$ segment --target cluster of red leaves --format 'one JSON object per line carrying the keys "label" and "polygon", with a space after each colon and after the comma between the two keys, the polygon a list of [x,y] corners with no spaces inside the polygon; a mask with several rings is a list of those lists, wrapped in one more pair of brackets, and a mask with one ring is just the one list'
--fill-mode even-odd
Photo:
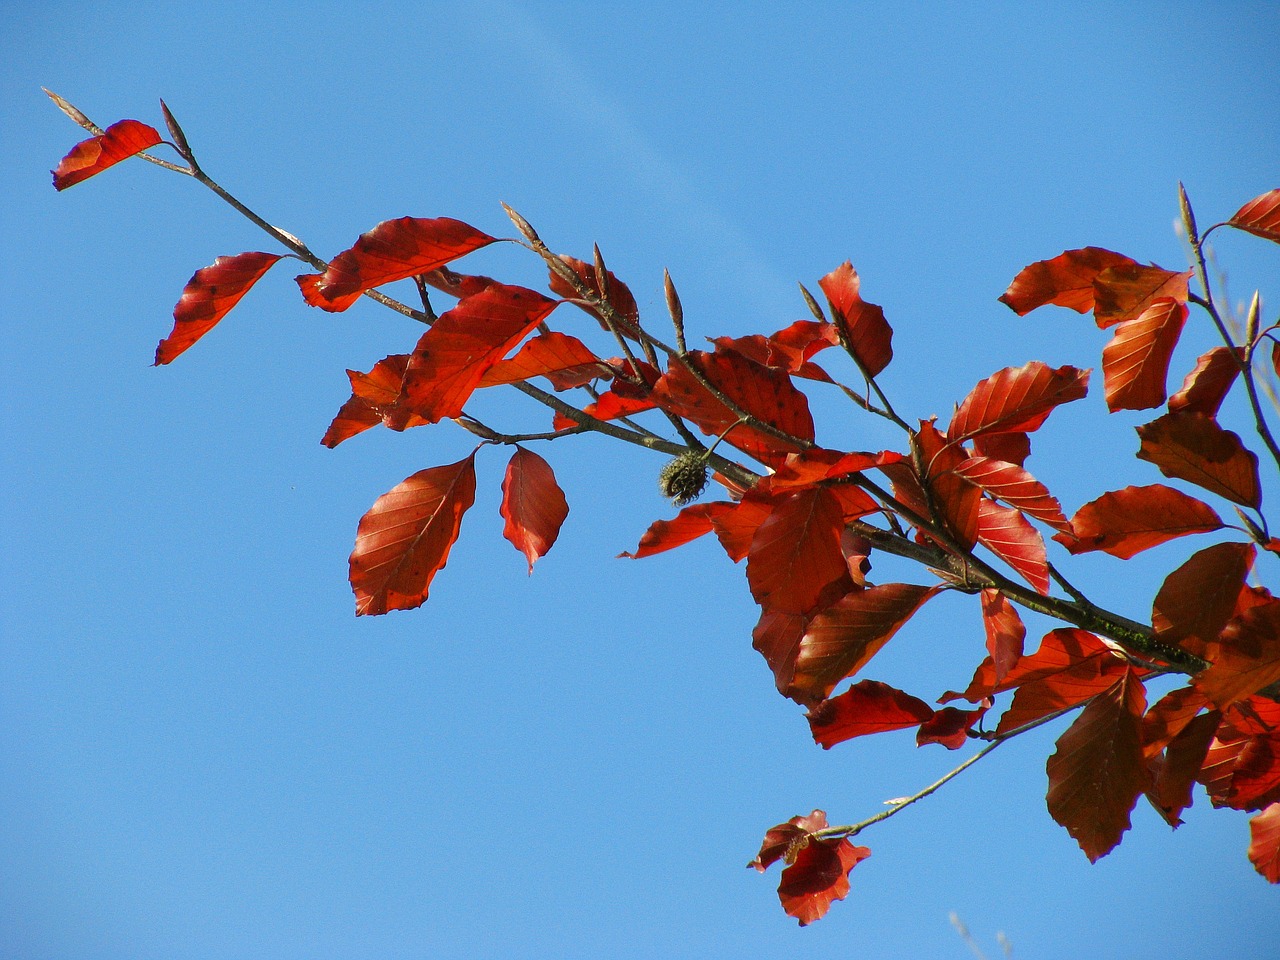
{"label": "cluster of red leaves", "polygon": [[[1198,781],[1215,805],[1256,812],[1249,858],[1267,879],[1280,882],[1280,706],[1265,692],[1280,679],[1280,599],[1245,582],[1256,558],[1253,544],[1226,542],[1201,550],[1168,575],[1153,604],[1154,650],[1191,655],[1208,666],[1148,708],[1145,683],[1152,667],[1084,628],[1053,629],[1030,655],[1023,652],[1026,630],[1010,600],[995,588],[980,592],[987,653],[966,690],[940,700],[966,699],[974,708],[937,707],[884,683],[862,678],[837,694],[949,580],[930,585],[868,582],[872,543],[856,531],[863,518],[890,513],[923,544],[960,558],[981,547],[1046,597],[1052,584],[1042,527],[1071,554],[1100,550],[1123,560],[1170,539],[1225,528],[1213,506],[1163,483],[1106,492],[1067,518],[1055,496],[1025,468],[1034,434],[1058,406],[1086,396],[1090,371],[1035,362],[994,372],[964,396],[946,427],[922,420],[905,451],[844,451],[820,447],[801,380],[833,381],[814,357],[839,345],[869,381],[890,364],[892,331],[881,307],[862,300],[859,277],[847,261],[819,281],[830,310],[771,334],[713,340],[713,349],[670,357],[665,366],[598,355],[576,336],[548,329],[546,320],[567,299],[634,340],[640,323],[635,299],[622,281],[578,259],[561,259],[597,297],[587,301],[554,269],[544,293],[451,271],[447,265],[497,239],[458,220],[403,218],[377,224],[319,273],[296,277],[306,303],[337,313],[377,286],[413,276],[459,298],[406,353],[387,356],[366,373],[348,371],[352,391],[323,438],[330,448],[381,423],[397,431],[461,416],[475,390],[544,377],[557,392],[598,384],[585,415],[603,421],[658,408],[715,436],[764,467],[760,481],[654,522],[628,557],[646,557],[713,533],[733,562],[745,561],[746,580],[761,613],[752,638],[783,694],[806,707],[814,741],[825,748],[867,734],[915,728],[917,743],[959,748],[972,736],[1002,737],[1083,704],[1048,762],[1050,812],[1093,861],[1117,846],[1142,795],[1175,827]],[[1188,315],[1190,271],[1170,271],[1089,246],[1026,267],[1000,299],[1021,315],[1047,303],[1094,314],[1098,327],[1114,331],[1101,357],[1105,399],[1112,411],[1167,406],[1167,412],[1139,429],[1141,457],[1164,474],[1255,512],[1262,505],[1257,458],[1216,417],[1246,358],[1237,346],[1204,353],[1173,397],[1165,392],[1170,361]],[[358,615],[421,605],[455,542],[476,488],[475,451],[460,462],[421,470],[376,500],[360,522],[349,566]],[[849,892],[848,872],[869,854],[816,811],[770,829],[753,867],[785,862],[778,894],[787,913],[809,924]],[[212,329],[281,257],[252,252],[220,258],[191,277],[174,311],[174,330],[157,349],[156,364],[169,363]],[[548,463],[518,446],[501,484],[505,536],[532,566],[554,544],[569,509]],[[53,174],[61,190],[161,141],[155,129],[124,120],[74,148]],[[1280,190],[1246,203],[1228,224],[1280,243]],[[1013,694],[993,733],[975,731],[998,694]],[[555,432],[591,421],[559,413]],[[870,479],[873,471],[892,486],[892,500]]]}

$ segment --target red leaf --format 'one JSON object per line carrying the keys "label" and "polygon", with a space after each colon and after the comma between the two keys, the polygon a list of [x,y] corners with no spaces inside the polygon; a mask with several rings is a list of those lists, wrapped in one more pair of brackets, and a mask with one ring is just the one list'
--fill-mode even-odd
{"label": "red leaf", "polygon": [[[639,397],[622,394],[614,389],[600,394],[598,399],[582,408],[584,413],[599,420],[608,421],[652,409],[656,406],[653,400],[644,396]],[[562,430],[579,425],[570,417],[557,412],[553,418],[553,429]]]}
{"label": "red leaf", "polygon": [[850,592],[839,601],[821,612],[810,621],[802,638],[796,659],[795,676],[786,695],[803,703],[814,703],[826,698],[840,681],[857,673],[892,637],[939,588],[899,583],[890,583]]}
{"label": "red leaf", "polygon": [[1025,433],[999,433],[995,434],[980,434],[973,438],[973,447],[975,455],[981,456],[1022,466],[1031,452],[1030,437]]}
{"label": "red leaf", "polygon": [[[726,443],[767,464],[774,464],[787,454],[803,449],[803,443],[814,439],[814,426],[805,396],[794,385],[786,373],[758,364],[734,351],[719,350],[712,354],[692,350],[685,359],[736,406],[760,420],[797,439],[792,441],[744,425],[735,427],[725,438]],[[718,436],[739,420],[739,415],[714,395],[681,363],[673,363],[653,387],[652,398],[660,407],[694,422],[705,434]]]}
{"label": "red leaf", "polygon": [[952,707],[947,707],[935,712],[932,718],[922,724],[917,732],[917,746],[923,746],[930,743],[940,744],[950,750],[960,749],[969,740],[969,732],[988,710],[991,703],[987,702],[977,709],[965,711]]}
{"label": "red leaf", "polygon": [[[982,496],[981,489],[956,473],[956,467],[967,457],[959,444],[952,444],[929,422],[922,421],[916,437],[934,510],[954,540],[965,549],[972,547],[977,540],[980,525],[979,506]],[[926,517],[930,515],[928,507],[921,503],[920,510]]]}
{"label": "red leaf", "polygon": [[307,301],[332,312],[346,310],[358,295],[377,286],[431,271],[497,240],[463,222],[449,218],[424,219],[404,217],[383,222],[359,237],[353,247],[337,255],[311,289],[317,299]]}
{"label": "red leaf", "polygon": [[780,860],[787,864],[793,863],[801,847],[809,842],[812,835],[829,827],[825,812],[816,808],[810,815],[793,817],[785,823],[774,826],[766,832],[761,848],[756,858],[747,865],[748,869],[753,868],[762,873],[772,865]]}
{"label": "red leaf", "polygon": [[1105,494],[1080,508],[1071,521],[1072,535],[1058,534],[1053,537],[1073,554],[1100,550],[1122,559],[1127,559],[1144,550],[1178,537],[1221,529],[1224,525],[1217,514],[1206,504],[1164,485],[1155,484],[1142,487],[1131,486]]}
{"label": "red leaf", "polygon": [[828,300],[838,328],[849,348],[856,357],[867,375],[873,377],[879,374],[892,359],[892,332],[881,307],[861,300],[860,279],[850,262],[846,261],[829,274],[820,279],[819,284]]}
{"label": "red leaf", "polygon": [[1187,413],[1170,413],[1136,429],[1142,441],[1137,457],[1155,464],[1165,476],[1185,480],[1241,505],[1257,508],[1261,502],[1261,490],[1258,476],[1257,457],[1243,445],[1238,435],[1220,427],[1214,419]]}
{"label": "red leaf", "polygon": [[1095,318],[1099,327],[1104,328],[1126,321],[1136,319],[1156,302],[1166,298],[1185,304],[1188,298],[1188,282],[1192,274],[1190,270],[1179,273],[1168,271],[1153,265],[1147,266],[1134,263],[1109,267],[1095,277]]}
{"label": "red leaf", "polygon": [[817,487],[785,495],[755,532],[747,558],[747,578],[754,598],[763,608],[792,613],[809,613],[849,576],[840,545],[840,535],[844,524],[842,510],[831,491]]}
{"label": "red leaf", "polygon": [[414,413],[432,424],[444,418],[457,417],[484,374],[555,309],[557,302],[525,288],[495,283],[473,297],[465,299],[441,316],[419,341],[409,360],[395,422],[388,422],[395,430]]}
{"label": "red leaf", "polygon": [[[769,366],[780,366],[794,374],[807,377],[806,368],[813,365],[806,363],[818,352],[839,344],[839,335],[834,324],[823,322],[800,320],[766,338],[770,354]],[[819,379],[826,378],[823,374]]]}
{"label": "red leaf", "polygon": [[549,332],[529,339],[512,358],[499,361],[484,373],[478,386],[485,387],[523,381],[539,376],[546,376],[557,391],[584,385],[596,379],[612,377],[613,372],[577,338],[557,332]]}
{"label": "red leaf", "polygon": [[935,711],[923,701],[887,684],[871,680],[862,680],[835,698],[823,701],[809,712],[808,719],[815,742],[825,749],[856,737],[917,726],[933,717]]}
{"label": "red leaf", "polygon": [[1256,693],[1280,678],[1280,600],[1273,599],[1246,609],[1228,623],[1217,641],[1210,646],[1208,658],[1213,662],[1208,669],[1194,678],[1195,687],[1220,708]]}
{"label": "red leaf", "polygon": [[954,442],[960,442],[985,433],[1025,433],[1038,429],[1056,406],[1086,396],[1089,371],[1067,366],[1054,369],[1039,361],[1032,361],[1019,368],[1005,368],[977,384],[956,411],[947,430],[947,437]]}
{"label": "red leaf", "polygon": [[733,510],[736,505],[721,501],[695,504],[685,507],[671,520],[656,520],[642,536],[635,552],[622,552],[619,557],[638,559],[676,548],[710,532],[713,528],[712,517]]}
{"label": "red leaf", "polygon": [[169,363],[200,339],[222,319],[263,275],[280,259],[280,255],[257,252],[249,252],[229,257],[219,257],[209,266],[198,270],[187,283],[173,313],[175,323],[172,333],[157,346],[155,366]]}
{"label": "red leaf", "polygon": [[786,697],[794,676],[796,659],[807,625],[807,618],[801,614],[793,614],[764,610],[753,632],[753,648],[763,656],[774,675],[776,688]]}
{"label": "red leaf", "polygon": [[1245,587],[1245,577],[1252,568],[1256,553],[1252,544],[1227,542],[1215,545],[1196,553],[1166,578],[1153,603],[1152,623],[1157,639],[1201,657],[1205,656],[1209,645],[1217,639],[1236,609],[1237,598]]}
{"label": "red leaf", "polygon": [[756,532],[760,526],[772,513],[774,506],[772,498],[758,498],[751,492],[732,508],[712,517],[713,526],[722,546],[730,558],[736,563],[747,557]]}
{"label": "red leaf", "polygon": [[1190,685],[1170,691],[1149,709],[1143,720],[1144,755],[1151,757],[1163,750],[1207,704],[1207,699]]}
{"label": "red leaf", "polygon": [[1043,538],[1018,511],[998,505],[984,498],[979,504],[978,519],[978,541],[1006,562],[1041,594],[1049,595],[1049,579],[1047,558]]}
{"label": "red leaf", "polygon": [[[1182,823],[1180,813],[1192,803],[1192,789],[1220,720],[1216,712],[1195,717],[1172,740],[1162,755],[1153,758],[1148,761],[1151,779],[1147,793],[1148,800],[1173,828]],[[1145,753],[1151,756],[1149,748]]]}
{"label": "red leaf", "polygon": [[1195,367],[1186,377],[1180,390],[1169,398],[1168,405],[1169,412],[1177,412],[1201,414],[1207,417],[1215,417],[1223,401],[1240,372],[1240,368],[1233,356],[1233,351],[1224,345],[1212,349],[1199,357]]}
{"label": "red leaf", "polygon": [[1141,748],[1141,718],[1146,706],[1143,682],[1131,668],[1118,680],[1090,703],[1057,742],[1057,749],[1046,765],[1049,777],[1048,808],[1055,821],[1065,827],[1093,863],[1113,849],[1130,826],[1130,812],[1149,782]]}
{"label": "red leaf", "polygon": [[1280,883],[1280,801],[1270,805],[1262,812],[1250,819],[1250,829],[1251,841],[1248,853],[1249,859],[1258,873],[1272,883]]}
{"label": "red leaf", "polygon": [[502,487],[501,514],[505,521],[503,536],[527,557],[530,575],[536,560],[547,553],[556,540],[561,526],[569,511],[564,495],[557,483],[550,465],[536,453],[518,447],[508,464]]}
{"label": "red leaf", "polygon": [[445,566],[451,547],[457,538],[462,517],[475,499],[474,453],[454,464],[419,471],[376,500],[360,521],[350,562],[350,579],[356,598],[356,615],[377,615],[395,609],[413,609],[427,600],[429,586],[436,573]]}
{"label": "red leaf", "polygon": [[1021,316],[1036,308],[1050,303],[1086,313],[1094,308],[1094,280],[1100,272],[1109,267],[1136,263],[1131,258],[1102,248],[1088,247],[1080,249],[1069,250],[1050,260],[1039,261],[1024,268],[1015,278],[1007,290],[999,299]]}
{"label": "red leaf", "polygon": [[850,889],[848,874],[857,864],[870,855],[870,848],[854,846],[847,838],[814,839],[800,849],[793,863],[782,872],[778,892],[780,901],[786,914],[798,919],[800,925],[805,926],[823,917],[829,909],[832,902],[845,899]]}
{"label": "red leaf", "polygon": [[318,307],[329,312],[343,312],[360,299],[363,293],[358,291],[343,297],[328,298],[319,291],[319,284],[325,274],[307,274],[296,276],[295,280],[306,303],[314,307]]}
{"label": "red leaf", "polygon": [[1071,529],[1059,503],[1040,482],[1020,466],[983,457],[973,457],[963,461],[954,468],[954,472],[981,488],[989,495],[1001,500],[1030,517],[1037,519],[1063,532]]}
{"label": "red leaf", "polygon": [[161,136],[154,128],[135,120],[126,119],[111,125],[102,134],[77,143],[53,172],[53,185],[59,191],[85,180],[122,161],[162,142]]}
{"label": "red leaf", "polygon": [[[627,286],[610,271],[606,271],[607,279],[607,294],[597,280],[595,266],[570,256],[560,254],[560,259],[573,269],[590,290],[610,303],[616,313],[622,318],[621,331],[635,338],[635,324],[638,319],[638,308],[633,295]],[[579,294],[569,283],[553,270],[549,270],[549,287],[553,293],[566,299],[598,319],[602,326],[607,326],[597,310],[580,301]]]}
{"label": "red leaf", "polygon": [[994,683],[999,684],[1018,663],[1023,654],[1026,629],[1015,607],[997,589],[989,588],[981,592],[981,605],[987,648],[994,670]]}
{"label": "red leaf", "polygon": [[1230,225],[1265,239],[1280,242],[1280,189],[1274,189],[1246,203],[1228,222]]}
{"label": "red leaf", "polygon": [[475,295],[496,282],[493,278],[485,276],[459,274],[445,266],[420,274],[423,281],[433,287],[459,300]]}
{"label": "red leaf", "polygon": [[[351,437],[383,422],[392,412],[400,394],[409,356],[404,353],[383,358],[368,374],[347,370],[352,388],[352,396],[342,407],[322,440],[323,444],[331,448]],[[402,429],[427,424],[426,419],[411,415],[402,425]]]}
{"label": "red leaf", "polygon": [[1103,369],[1106,401],[1111,412],[1123,409],[1143,409],[1158,406],[1166,400],[1165,387],[1169,364],[1188,314],[1186,304],[1165,297],[1154,302],[1136,318],[1122,322],[1117,326],[1113,337],[1103,350]]}

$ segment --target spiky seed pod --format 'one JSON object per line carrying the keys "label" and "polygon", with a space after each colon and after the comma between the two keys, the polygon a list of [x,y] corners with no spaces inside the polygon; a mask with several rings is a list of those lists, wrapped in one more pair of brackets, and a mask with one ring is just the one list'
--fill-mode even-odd
{"label": "spiky seed pod", "polygon": [[677,506],[683,507],[693,501],[703,492],[708,480],[708,475],[705,455],[700,452],[687,451],[668,462],[662,469],[658,478],[658,484],[662,495],[670,499]]}

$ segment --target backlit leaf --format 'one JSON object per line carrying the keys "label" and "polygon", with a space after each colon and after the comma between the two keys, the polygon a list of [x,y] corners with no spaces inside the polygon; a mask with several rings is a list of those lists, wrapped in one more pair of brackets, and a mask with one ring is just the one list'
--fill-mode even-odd
{"label": "backlit leaf", "polygon": [[1049,577],[1045,545],[1041,534],[1016,510],[999,505],[983,498],[979,504],[978,541],[1007,563],[1041,594],[1049,595]]}
{"label": "backlit leaf", "polygon": [[1210,646],[1208,656],[1212,663],[1208,669],[1194,678],[1195,687],[1220,708],[1256,693],[1280,678],[1280,600],[1274,599],[1248,608],[1229,622],[1217,641]]}
{"label": "backlit leaf", "polygon": [[1214,418],[1241,369],[1232,355],[1233,351],[1225,346],[1218,346],[1208,351],[1199,358],[1195,367],[1186,377],[1180,390],[1169,398],[1168,405],[1169,412],[1179,412],[1200,414]]}
{"label": "backlit leaf", "polygon": [[1246,203],[1227,223],[1265,239],[1280,242],[1280,189],[1274,189]]}
{"label": "backlit leaf", "polygon": [[76,144],[53,172],[53,185],[59,191],[87,179],[124,160],[162,142],[162,137],[154,128],[135,120],[126,119],[111,125],[103,133]]}
{"label": "backlit leaf", "polygon": [[501,514],[505,521],[503,536],[526,556],[530,575],[537,559],[546,554],[556,540],[560,529],[569,511],[564,495],[556,481],[551,467],[541,456],[518,446],[507,467],[502,486]]}
{"label": "backlit leaf", "polygon": [[799,702],[814,703],[826,698],[840,681],[857,673],[893,636],[939,588],[900,583],[890,583],[850,592],[839,601],[816,615],[808,624],[797,654],[795,673],[788,695]]}
{"label": "backlit leaf", "polygon": [[1141,680],[1131,668],[1104,692],[1091,701],[1058,741],[1056,750],[1047,763],[1049,781],[1048,808],[1055,821],[1066,828],[1092,862],[1112,851],[1130,825],[1130,812],[1147,785],[1147,772],[1142,754],[1141,717],[1145,709],[1145,691]]}
{"label": "backlit leaf", "polygon": [[986,588],[980,594],[981,606],[987,649],[992,663],[994,683],[999,684],[1018,663],[1023,654],[1026,629],[1014,605],[995,588]]}
{"label": "backlit leaf", "polygon": [[1148,710],[1143,719],[1143,732],[1144,754],[1150,757],[1164,749],[1169,743],[1207,705],[1207,699],[1190,685],[1171,690]]}
{"label": "backlit leaf", "polygon": [[1039,261],[1026,267],[1016,276],[1007,290],[999,299],[1021,316],[1036,308],[1049,303],[1086,313],[1094,308],[1094,280],[1101,271],[1113,266],[1135,264],[1132,258],[1094,246],[1080,249],[1069,250],[1050,260]]}
{"label": "backlit leaf", "polygon": [[619,557],[638,559],[676,548],[708,533],[713,529],[712,517],[733,510],[736,505],[725,502],[709,502],[694,504],[684,508],[672,519],[655,521],[642,536],[635,552],[623,552]]}
{"label": "backlit leaf", "polygon": [[977,384],[956,411],[947,430],[948,438],[957,443],[985,433],[1024,433],[1038,429],[1056,406],[1086,396],[1089,372],[1068,365],[1055,369],[1039,361],[1032,361],[1021,367],[1003,369]]}
{"label": "backlit leaf", "polygon": [[818,488],[801,490],[784,496],[755,532],[747,559],[747,578],[754,598],[763,608],[792,613],[808,613],[849,575],[840,545],[840,535],[844,524],[842,511],[835,497],[829,490]]}
{"label": "backlit leaf", "polygon": [[383,222],[360,236],[352,248],[338,254],[311,288],[316,297],[314,304],[334,312],[345,310],[360,293],[378,286],[431,271],[497,240],[463,222],[449,218],[428,219],[404,217]]}
{"label": "backlit leaf", "polygon": [[[983,498],[981,489],[956,472],[957,466],[967,458],[959,444],[949,443],[930,421],[922,421],[916,439],[926,472],[926,480],[933,511],[952,538],[964,549],[972,547],[979,535],[979,505]],[[930,515],[926,507],[924,511],[926,518]]]}
{"label": "backlit leaf", "polygon": [[1238,435],[1221,427],[1212,418],[1186,413],[1170,413],[1136,429],[1142,442],[1137,456],[1156,465],[1165,476],[1190,482],[1243,506],[1258,507],[1261,503],[1261,489],[1258,476],[1257,457],[1243,445]]}
{"label": "backlit leaf", "polygon": [[1103,370],[1106,401],[1111,412],[1123,409],[1143,409],[1158,406],[1165,402],[1168,367],[1188,314],[1186,304],[1164,297],[1155,301],[1136,318],[1122,322],[1117,326],[1113,337],[1103,350]]}
{"label": "backlit leaf", "polygon": [[[377,363],[369,373],[347,370],[352,388],[352,396],[341,408],[322,440],[323,445],[333,448],[344,440],[382,423],[386,414],[392,409],[400,393],[409,358],[406,353],[387,357]],[[421,417],[411,417],[405,424],[406,428],[427,423]]]}
{"label": "backlit leaf", "polygon": [[989,433],[976,435],[973,439],[973,450],[976,455],[1006,462],[1022,467],[1031,452],[1030,437],[1025,433]]}
{"label": "backlit leaf", "polygon": [[759,854],[747,867],[763,872],[779,859],[788,865],[781,876],[779,896],[786,913],[797,918],[802,926],[821,918],[835,900],[843,899],[849,891],[848,873],[856,864],[871,854],[869,848],[853,846],[846,838],[820,838],[814,835],[828,827],[824,811],[814,810],[808,817],[796,817],[767,831]]}
{"label": "backlit leaf", "polygon": [[[1219,722],[1217,712],[1194,717],[1172,740],[1162,754],[1147,761],[1151,779],[1147,793],[1148,800],[1168,823],[1175,828],[1181,823],[1180,813],[1191,805],[1193,787]],[[1146,756],[1151,757],[1150,749],[1145,749]]]}
{"label": "backlit leaf", "polygon": [[485,387],[524,381],[537,376],[546,376],[557,391],[584,385],[596,379],[612,377],[612,371],[599,360],[583,342],[574,337],[556,332],[549,332],[529,339],[512,358],[499,361],[484,373],[478,386]]}
{"label": "backlit leaf", "polygon": [[431,423],[460,415],[465,404],[485,373],[554,310],[558,303],[526,288],[495,283],[474,296],[461,301],[443,315],[423,334],[409,360],[395,422],[387,424],[396,429],[413,414]]}
{"label": "backlit leaf", "polygon": [[828,299],[836,324],[849,348],[855,354],[868,375],[873,377],[880,373],[892,359],[892,329],[885,318],[882,307],[863,301],[860,292],[860,279],[850,262],[846,261],[829,274],[820,279],[819,284]]}
{"label": "backlit leaf", "polygon": [[221,320],[262,276],[280,259],[280,255],[257,252],[249,252],[233,256],[217,258],[210,266],[198,270],[187,283],[173,313],[175,323],[172,333],[157,346],[155,366],[169,363],[201,338]]}
{"label": "backlit leaf", "polygon": [[1131,486],[1105,494],[1080,508],[1071,520],[1071,534],[1058,534],[1053,537],[1073,554],[1099,550],[1126,560],[1142,551],[1178,537],[1221,529],[1224,523],[1212,508],[1198,500],[1164,485],[1154,484],[1141,487]]}
{"label": "backlit leaf", "polygon": [[474,453],[454,464],[419,471],[377,499],[360,521],[350,562],[350,580],[356,599],[356,615],[372,615],[417,607],[427,599],[429,587],[436,573],[445,566],[451,547],[457,538],[462,517],[475,499]]}
{"label": "backlit leaf", "polygon": [[1205,656],[1210,643],[1215,642],[1234,612],[1247,575],[1252,568],[1256,552],[1253,544],[1228,542],[1217,544],[1197,552],[1166,578],[1154,601],[1152,613],[1152,623],[1157,639],[1201,657]]}
{"label": "backlit leaf", "polygon": [[976,485],[989,495],[1060,531],[1069,530],[1069,525],[1059,503],[1040,482],[1024,469],[1016,465],[983,457],[973,457],[963,461],[954,468],[954,472]]}
{"label": "backlit leaf", "polygon": [[976,710],[962,710],[952,707],[946,707],[935,712],[932,717],[921,724],[917,732],[917,747],[936,742],[950,750],[960,749],[969,739],[969,732],[985,714],[989,708],[990,702],[986,701]]}
{"label": "backlit leaf", "polygon": [[774,675],[776,688],[784,696],[788,696],[794,674],[796,659],[809,620],[805,615],[764,610],[753,632],[753,648],[763,656]]}
{"label": "backlit leaf", "polygon": [[917,726],[931,718],[935,712],[927,703],[887,684],[871,680],[862,680],[838,696],[822,702],[809,711],[808,718],[814,740],[825,749],[856,737]]}
{"label": "backlit leaf", "polygon": [[1099,327],[1106,328],[1138,317],[1159,300],[1168,298],[1183,304],[1188,300],[1188,283],[1193,271],[1176,272],[1168,271],[1153,265],[1147,266],[1134,263],[1109,267],[1095,277],[1095,319]]}
{"label": "backlit leaf", "polygon": [[1259,874],[1272,883],[1280,883],[1280,802],[1275,802],[1250,820],[1250,831],[1251,841],[1248,851],[1250,861]]}

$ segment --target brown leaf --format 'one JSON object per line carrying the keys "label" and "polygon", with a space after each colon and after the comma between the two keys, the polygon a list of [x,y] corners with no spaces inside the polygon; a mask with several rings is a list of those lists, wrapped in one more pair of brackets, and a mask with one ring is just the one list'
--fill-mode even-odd
{"label": "brown leaf", "polygon": [[1262,812],[1250,819],[1250,829],[1251,841],[1248,853],[1249,858],[1257,872],[1273,884],[1280,883],[1280,801],[1270,805]]}
{"label": "brown leaf", "polygon": [[882,307],[862,301],[860,290],[860,279],[850,262],[846,261],[829,274],[820,279],[819,284],[828,299],[837,328],[868,376],[876,377],[892,359],[892,329],[885,318]]}
{"label": "brown leaf", "polygon": [[557,302],[523,287],[494,284],[474,296],[463,300],[440,317],[420,339],[409,361],[395,415],[387,425],[399,429],[414,414],[431,423],[461,415],[465,404],[487,371],[555,309]]}
{"label": "brown leaf", "polygon": [[1100,550],[1122,559],[1128,559],[1139,552],[1178,537],[1221,529],[1223,524],[1219,516],[1206,504],[1164,485],[1155,484],[1142,487],[1131,486],[1105,494],[1080,508],[1071,521],[1072,535],[1060,534],[1053,537],[1073,554]]}
{"label": "brown leaf", "polygon": [[209,266],[198,270],[187,283],[173,313],[175,325],[169,336],[160,342],[156,350],[155,365],[168,364],[211,330],[239,301],[258,280],[280,259],[280,255],[257,252],[250,252],[228,257],[219,257]]}
{"label": "brown leaf", "polygon": [[1198,358],[1196,366],[1186,377],[1180,390],[1169,398],[1168,405],[1169,412],[1178,412],[1199,414],[1214,418],[1240,371],[1240,367],[1233,357],[1233,351],[1224,345],[1211,349]]}
{"label": "brown leaf", "polygon": [[1146,706],[1145,690],[1138,675],[1131,669],[1091,702],[1058,741],[1055,752],[1046,764],[1049,778],[1048,806],[1051,816],[1073,836],[1092,863],[1118,846],[1123,833],[1130,827],[1130,812],[1149,782],[1141,745],[1141,718]]}
{"label": "brown leaf", "polygon": [[1221,427],[1212,418],[1186,413],[1170,413],[1136,429],[1142,441],[1137,457],[1155,464],[1165,476],[1185,480],[1241,505],[1257,508],[1261,503],[1261,489],[1258,477],[1257,457],[1243,445],[1238,435]]}
{"label": "brown leaf", "polygon": [[1038,429],[1056,406],[1085,397],[1090,371],[1067,366],[1054,369],[1039,361],[1032,361],[1019,368],[1005,368],[977,384],[956,411],[947,430],[948,439],[958,443],[985,433],[1024,433]]}
{"label": "brown leaf", "polygon": [[361,235],[352,247],[333,258],[324,273],[310,287],[308,302],[332,312],[344,311],[363,292],[378,286],[434,270],[475,250],[493,243],[496,239],[463,222],[450,218],[427,219],[405,217],[383,222]]}
{"label": "brown leaf", "polygon": [[1116,327],[1114,335],[1103,351],[1103,369],[1106,401],[1111,412],[1123,409],[1142,409],[1159,406],[1165,401],[1168,366],[1188,315],[1186,304],[1166,297],[1155,301],[1136,318],[1122,322]]}
{"label": "brown leaf", "polygon": [[502,486],[501,514],[505,521],[503,536],[526,556],[530,575],[536,560],[547,553],[557,539],[560,528],[570,511],[549,464],[536,453],[517,447],[508,465]]}
{"label": "brown leaf", "polygon": [[350,581],[355,594],[357,615],[378,615],[394,609],[411,609],[421,605],[428,597],[429,586],[436,573],[445,566],[451,547],[457,538],[462,516],[475,500],[474,453],[458,463],[421,470],[378,498],[360,521],[350,562]]}
{"label": "brown leaf", "polygon": [[111,125],[103,133],[76,144],[53,172],[53,184],[56,190],[60,191],[89,178],[122,161],[162,142],[162,137],[154,128],[135,120],[126,119]]}
{"label": "brown leaf", "polygon": [[1096,247],[1087,247],[1081,249],[1069,250],[1050,260],[1039,261],[1026,267],[1016,276],[1007,290],[999,299],[1021,316],[1036,308],[1050,303],[1086,313],[1094,308],[1094,280],[1101,271],[1113,266],[1135,264],[1133,260],[1121,254]]}
{"label": "brown leaf", "polygon": [[810,816],[794,817],[786,823],[775,826],[767,832],[759,854],[748,866],[763,873],[769,866],[780,860],[788,865],[781,877],[779,896],[786,914],[797,918],[802,926],[821,918],[835,900],[843,899],[850,889],[847,875],[856,864],[871,854],[868,848],[854,846],[845,838],[820,838],[814,835],[828,827],[824,811],[814,810]]}
{"label": "brown leaf", "polygon": [[1041,594],[1048,595],[1050,586],[1047,557],[1043,538],[1018,511],[997,504],[984,498],[979,504],[978,541],[1007,563]]}
{"label": "brown leaf", "polygon": [[1227,221],[1230,225],[1265,239],[1280,242],[1280,189],[1275,189],[1257,197],[1247,203]]}
{"label": "brown leaf", "polygon": [[1199,551],[1166,578],[1153,603],[1152,623],[1157,639],[1201,657],[1205,656],[1209,644],[1215,641],[1235,611],[1236,603],[1255,558],[1256,550],[1252,544],[1227,542]]}
{"label": "brown leaf", "polygon": [[934,716],[934,710],[923,701],[887,684],[863,679],[836,697],[822,702],[810,710],[808,717],[814,741],[825,749],[854,738],[867,735],[918,726]]}
{"label": "brown leaf", "polygon": [[754,598],[763,608],[792,613],[809,613],[849,576],[840,545],[840,535],[844,524],[842,511],[834,495],[824,488],[811,488],[784,495],[755,532],[747,558],[747,578]]}
{"label": "brown leaf", "polygon": [[1168,271],[1153,265],[1148,266],[1132,263],[1109,267],[1098,274],[1094,281],[1095,293],[1095,319],[1100,328],[1106,328],[1125,321],[1136,319],[1157,301],[1166,298],[1182,303],[1188,300],[1188,282],[1192,274],[1190,270],[1179,273]]}
{"label": "brown leaf", "polygon": [[850,592],[839,601],[816,615],[808,624],[797,653],[795,675],[786,695],[803,703],[814,703],[826,698],[840,681],[857,673],[893,636],[939,588],[899,583],[890,583]]}
{"label": "brown leaf", "polygon": [[1023,466],[1031,451],[1030,437],[1025,433],[996,433],[994,434],[979,434],[973,438],[973,448],[975,455]]}

